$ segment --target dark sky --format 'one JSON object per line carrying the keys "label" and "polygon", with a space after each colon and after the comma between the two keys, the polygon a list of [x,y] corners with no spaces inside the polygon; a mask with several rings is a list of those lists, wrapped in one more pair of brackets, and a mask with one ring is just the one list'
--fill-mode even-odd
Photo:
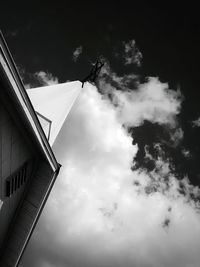
{"label": "dark sky", "polygon": [[[149,75],[157,75],[164,80],[185,83],[197,82],[199,54],[199,35],[198,12],[195,6],[189,7],[185,3],[178,7],[166,5],[139,4],[133,1],[109,1],[96,3],[84,1],[77,2],[73,1],[58,1],[58,3],[46,3],[34,1],[19,1],[16,3],[5,1],[1,10],[1,29],[5,36],[16,63],[20,66],[31,72],[37,71],[41,69],[47,70],[60,78],[61,82],[67,79],[76,79],[83,75],[88,63],[88,60],[95,59],[98,54],[102,54],[110,60],[113,61],[113,53],[121,41],[125,41],[131,39],[135,39],[143,55],[144,60],[143,65],[143,71]],[[80,45],[84,46],[85,52],[80,64],[73,64],[71,56],[73,49]],[[117,72],[124,71],[118,66],[114,66]]]}
{"label": "dark sky", "polygon": [[[169,82],[170,86],[175,89],[179,86],[185,98],[180,119],[183,123],[185,137],[184,142],[187,148],[195,149],[195,153],[199,153],[199,130],[193,131],[188,122],[200,116],[199,101],[200,92],[199,88],[200,80],[199,76],[200,44],[200,25],[198,17],[198,8],[183,3],[179,6],[159,4],[140,4],[136,1],[112,1],[102,2],[82,1],[78,3],[74,1],[60,1],[56,4],[31,1],[19,1],[15,2],[5,1],[2,6],[0,14],[0,26],[16,63],[22,73],[24,70],[24,81],[28,82],[32,74],[41,70],[50,72],[61,81],[82,79],[88,74],[91,62],[101,55],[107,58],[115,72],[122,75],[131,71],[128,67],[124,67],[114,55],[116,51],[120,51],[121,42],[134,39],[143,55],[143,64],[140,70],[134,70],[145,76],[158,76],[162,82]],[[192,175],[192,179],[197,182],[198,176],[198,163],[194,158],[191,162],[187,162],[185,167]],[[72,57],[73,50],[80,45],[83,47],[83,52],[78,62],[74,63]],[[176,153],[176,161],[180,159],[181,155]]]}
{"label": "dark sky", "polygon": [[[89,64],[88,60],[93,60],[101,53],[111,61],[116,71],[121,72],[125,72],[113,59],[114,50],[119,46],[121,41],[126,41],[130,39],[135,39],[143,55],[143,70],[146,75],[156,75],[167,82],[172,81],[184,85],[184,92],[196,96],[196,86],[198,82],[199,42],[199,34],[198,11],[195,6],[189,7],[185,3],[178,7],[167,5],[138,4],[138,2],[130,1],[114,1],[100,2],[95,4],[91,1],[81,1],[78,3],[74,1],[58,1],[58,3],[46,3],[34,1],[19,1],[15,3],[6,0],[1,11],[0,25],[10,49],[17,64],[28,72],[34,72],[40,69],[47,70],[55,75],[62,81],[68,79],[72,80],[84,76]],[[71,55],[74,48],[80,45],[83,45],[85,51],[82,59],[78,64],[73,64]]]}
{"label": "dark sky", "polygon": [[[59,83],[69,80],[78,80],[84,78],[89,72],[91,65],[99,55],[103,55],[109,62],[114,72],[121,76],[134,71],[142,77],[151,76],[159,77],[162,82],[168,82],[171,89],[180,88],[183,98],[182,109],[178,119],[185,135],[182,141],[177,147],[170,143],[167,131],[158,125],[154,125],[146,121],[143,126],[131,130],[136,142],[140,148],[137,158],[138,165],[150,170],[154,167],[153,163],[144,161],[144,146],[149,145],[151,153],[156,153],[153,148],[154,143],[161,143],[167,154],[172,158],[180,177],[186,174],[194,185],[200,185],[200,169],[199,165],[200,155],[200,127],[193,128],[190,123],[200,117],[199,99],[200,95],[200,77],[199,73],[200,51],[200,33],[199,10],[197,6],[182,3],[178,6],[167,4],[151,4],[134,1],[82,1],[78,3],[74,1],[41,2],[33,1],[2,1],[0,13],[0,28],[4,36],[25,83],[29,83],[35,72],[42,71],[48,72],[59,79]],[[143,56],[141,69],[134,66],[124,66],[116,55],[122,48],[122,41],[126,42],[134,39]],[[80,46],[84,49],[78,60],[74,62],[72,56],[74,49]],[[188,149],[192,156],[186,158],[182,152]]]}

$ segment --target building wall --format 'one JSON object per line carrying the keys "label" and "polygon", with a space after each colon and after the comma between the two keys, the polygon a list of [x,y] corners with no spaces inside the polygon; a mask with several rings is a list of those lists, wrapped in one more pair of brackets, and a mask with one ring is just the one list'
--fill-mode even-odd
{"label": "building wall", "polygon": [[16,123],[13,118],[17,115],[13,114],[11,116],[12,111],[2,101],[0,98],[0,199],[2,204],[0,210],[0,246],[1,246],[10,223],[15,214],[17,208],[23,195],[29,179],[23,184],[9,197],[6,196],[6,181],[10,176],[16,172],[22,167],[25,162],[27,162],[27,178],[29,178],[31,174],[33,167],[33,153],[31,150],[30,146],[26,141],[22,133],[23,129],[19,129],[20,127],[16,125]]}
{"label": "building wall", "polygon": [[[37,117],[29,100],[12,58],[4,40],[0,32],[0,267],[15,267],[17,266],[32,233],[56,178],[60,167],[55,158],[55,157],[38,121]],[[26,175],[28,179],[23,183],[24,169],[27,169]],[[9,183],[9,191],[5,189]],[[12,185],[10,188],[10,180]]]}
{"label": "building wall", "polygon": [[23,249],[32,232],[33,231],[37,221],[38,215],[41,212],[46,200],[46,196],[49,189],[52,185],[52,183],[56,174],[51,170],[46,162],[41,160],[38,165],[35,173],[33,178],[27,191],[21,207],[15,220],[14,223],[11,234],[9,236],[3,251],[2,257],[1,255],[0,260],[0,267],[13,267],[17,266],[19,260],[22,255]]}

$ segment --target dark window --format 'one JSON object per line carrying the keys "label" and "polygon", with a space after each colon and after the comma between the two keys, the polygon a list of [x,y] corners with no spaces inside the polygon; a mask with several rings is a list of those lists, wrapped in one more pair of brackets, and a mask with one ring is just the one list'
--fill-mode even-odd
{"label": "dark window", "polygon": [[12,181],[8,180],[6,182],[6,196],[10,196],[11,192],[11,182]]}
{"label": "dark window", "polygon": [[18,172],[17,179],[17,188],[20,188],[20,174]]}
{"label": "dark window", "polygon": [[9,197],[15,192],[22,186],[25,184],[27,176],[27,163],[24,164],[24,165],[20,167],[17,171],[6,179],[6,188],[5,193],[6,191],[6,196]]}

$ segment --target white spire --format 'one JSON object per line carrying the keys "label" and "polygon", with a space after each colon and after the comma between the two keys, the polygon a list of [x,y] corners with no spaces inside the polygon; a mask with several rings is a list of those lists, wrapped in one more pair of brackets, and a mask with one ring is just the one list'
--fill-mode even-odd
{"label": "white spire", "polygon": [[[49,142],[51,146],[52,146],[58,134],[61,129],[63,124],[73,105],[81,90],[81,82],[77,81],[71,82],[36,88],[28,90],[27,91],[30,98],[34,108],[37,113],[38,111],[38,117],[40,121],[45,133],[48,139],[49,131],[49,127],[51,127],[50,130]],[[46,117],[48,120],[46,120],[42,116]],[[49,121],[50,119],[51,123]]]}

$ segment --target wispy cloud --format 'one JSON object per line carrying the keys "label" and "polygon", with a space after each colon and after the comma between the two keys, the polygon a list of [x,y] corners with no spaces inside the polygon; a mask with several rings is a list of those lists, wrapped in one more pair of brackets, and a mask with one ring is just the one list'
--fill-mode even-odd
{"label": "wispy cloud", "polygon": [[37,229],[27,252],[31,253],[33,259],[28,258],[24,259],[25,266],[38,267],[48,266],[117,267],[139,267],[162,267],[174,266],[178,267],[199,266],[200,226],[199,203],[197,199],[200,195],[199,188],[191,185],[186,177],[180,181],[176,177],[173,167],[159,144],[154,144],[159,154],[156,158],[151,155],[146,146],[146,157],[150,157],[155,163],[155,168],[149,172],[141,168],[134,169],[135,159],[138,152],[138,146],[133,144],[133,139],[128,130],[131,127],[142,125],[147,120],[172,127],[177,127],[176,116],[180,111],[181,99],[178,92],[169,89],[167,84],[163,84],[156,78],[150,78],[133,92],[129,90],[119,91],[102,78],[101,82],[101,95],[95,86],[86,83],[82,92],[67,121],[54,147],[55,152],[59,161],[63,167],[44,211]]}
{"label": "wispy cloud", "polygon": [[35,77],[44,85],[49,85],[58,84],[58,78],[53,76],[51,73],[42,71],[37,72],[35,73]]}
{"label": "wispy cloud", "polygon": [[[42,86],[58,84],[58,78],[53,76],[50,72],[40,71],[35,73],[31,75],[29,75],[29,80],[32,80],[28,83],[25,83],[25,88],[28,89],[29,89]],[[24,74],[23,72],[22,75],[25,75],[26,72],[23,70]]]}
{"label": "wispy cloud", "polygon": [[134,65],[140,66],[141,64],[142,57],[142,53],[141,53],[136,45],[136,44],[135,40],[131,40],[127,42],[123,42],[124,49],[124,53],[123,57],[125,62],[125,65],[136,64]]}
{"label": "wispy cloud", "polygon": [[19,29],[16,29],[12,31],[7,31],[6,34],[7,36],[15,38],[13,37],[16,37],[19,33]]}
{"label": "wispy cloud", "polygon": [[[140,84],[138,76],[131,74],[121,77],[111,70],[110,65],[106,63],[101,73],[101,77],[99,81],[99,85],[101,92],[105,95],[111,95],[113,104],[118,107],[119,116],[124,123],[130,126],[138,126],[142,124],[146,120],[163,125],[167,125],[172,128],[176,127],[177,123],[176,116],[179,114],[181,106],[182,98],[180,91],[175,91],[170,89],[167,83],[160,82],[158,78],[154,77],[150,77],[146,79],[146,82]],[[130,84],[131,85],[135,84],[136,90],[131,90]],[[116,84],[120,90],[116,90]],[[181,135],[181,133],[176,135]]]}
{"label": "wispy cloud", "polygon": [[158,77],[147,77],[145,82],[140,82],[140,76],[130,73],[123,76],[120,76],[111,69],[109,62],[104,59],[105,63],[103,68],[100,74],[100,78],[98,82],[98,86],[101,93],[110,97],[114,105],[123,108],[120,112],[120,116],[124,116],[125,120],[129,120],[126,123],[132,127],[140,126],[146,121],[158,124],[165,127],[165,130],[168,131],[171,140],[167,140],[169,145],[175,147],[183,140],[184,133],[180,126],[176,116],[179,114],[183,97],[179,88],[176,91],[169,88],[168,84],[160,82]]}
{"label": "wispy cloud", "polygon": [[83,50],[83,47],[81,46],[77,47],[73,52],[73,61],[76,62],[81,54]]}
{"label": "wispy cloud", "polygon": [[192,121],[192,126],[195,127],[200,127],[200,117],[198,118],[197,119]]}
{"label": "wispy cloud", "polygon": [[182,152],[185,158],[191,158],[192,156],[191,152],[190,151],[190,150],[184,148],[183,147]]}

